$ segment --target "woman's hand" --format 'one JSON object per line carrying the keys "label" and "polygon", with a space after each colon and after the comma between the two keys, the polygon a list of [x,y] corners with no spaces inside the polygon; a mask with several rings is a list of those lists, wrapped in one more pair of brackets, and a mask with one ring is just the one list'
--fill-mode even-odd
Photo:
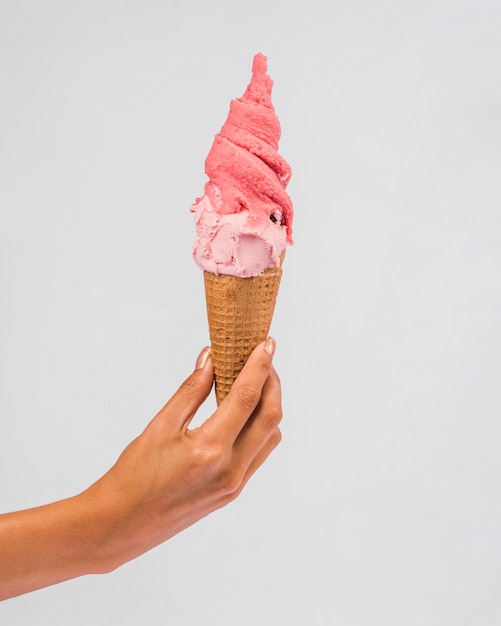
{"label": "woman's hand", "polygon": [[43,507],[0,516],[0,598],[9,597],[80,575],[110,571],[161,543],[208,514],[235,499],[253,474],[281,440],[279,425],[282,416],[280,382],[272,364],[275,342],[269,338],[254,350],[226,398],[212,416],[199,427],[189,429],[191,421],[211,390],[213,378],[210,350],[204,349],[198,359],[196,369],[146,428],[144,432],[127,447],[112,468],[92,486],[80,495]]}
{"label": "woman's hand", "polygon": [[207,349],[201,353],[195,370],[136,440],[127,447],[111,470],[89,489],[88,498],[103,503],[108,535],[102,547],[105,569],[113,568],[159,544],[211,512],[235,499],[251,476],[280,441],[279,423],[282,417],[280,382],[272,367],[273,339],[256,347],[230,393],[211,417],[199,427],[189,430],[191,421],[211,390],[213,377],[210,353]]}

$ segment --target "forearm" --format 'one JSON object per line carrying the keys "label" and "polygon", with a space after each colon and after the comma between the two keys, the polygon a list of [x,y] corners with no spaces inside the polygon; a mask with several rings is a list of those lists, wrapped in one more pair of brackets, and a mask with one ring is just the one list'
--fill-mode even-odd
{"label": "forearm", "polygon": [[22,511],[0,515],[0,599],[4,599],[82,575],[107,571],[109,565],[101,558],[101,547],[105,541],[107,530],[98,509],[93,504],[87,493],[48,505]]}

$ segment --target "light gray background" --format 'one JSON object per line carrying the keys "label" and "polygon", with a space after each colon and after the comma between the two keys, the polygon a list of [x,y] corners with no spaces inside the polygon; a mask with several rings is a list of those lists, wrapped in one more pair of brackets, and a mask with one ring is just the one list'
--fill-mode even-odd
{"label": "light gray background", "polygon": [[[500,487],[501,409],[500,317],[501,217],[501,4],[497,1],[335,1],[221,0],[213,2],[0,0],[0,439],[1,511],[16,510],[76,494],[100,476],[187,376],[207,338],[201,273],[190,258],[194,229],[189,207],[206,182],[202,163],[234,97],[241,95],[248,81],[253,55],[260,50],[268,56],[276,109],[282,123],[281,152],[294,168],[289,190],[296,208],[295,245],[289,251],[272,331],[278,342],[276,365],[284,383],[283,443],[237,501],[155,550],[109,575],[82,578],[1,603],[1,625],[276,625],[493,626],[501,621]],[[213,411],[212,398],[200,418]]]}

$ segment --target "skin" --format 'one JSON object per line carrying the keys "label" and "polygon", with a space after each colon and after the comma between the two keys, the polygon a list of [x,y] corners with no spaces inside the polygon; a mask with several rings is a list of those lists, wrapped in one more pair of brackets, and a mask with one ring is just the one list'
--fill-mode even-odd
{"label": "skin", "polygon": [[99,480],[79,495],[41,507],[0,515],[0,599],[5,599],[82,575],[109,572],[160,544],[210,513],[234,500],[240,493],[249,479],[281,440],[279,425],[282,415],[280,381],[272,365],[275,341],[269,338],[254,350],[229,394],[212,416],[199,427],[190,429],[190,422],[210,392],[214,380],[209,348],[201,352],[195,370],[137,438],[128,445],[112,468]]}

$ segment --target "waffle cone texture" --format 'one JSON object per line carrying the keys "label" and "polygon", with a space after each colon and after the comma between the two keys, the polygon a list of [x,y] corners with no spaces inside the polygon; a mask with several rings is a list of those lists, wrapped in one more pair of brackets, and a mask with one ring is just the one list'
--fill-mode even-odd
{"label": "waffle cone texture", "polygon": [[218,405],[223,401],[252,351],[259,343],[265,340],[269,333],[282,273],[281,266],[267,270],[256,277],[243,278],[227,275],[204,272],[205,291],[213,367],[214,371],[216,400]]}

